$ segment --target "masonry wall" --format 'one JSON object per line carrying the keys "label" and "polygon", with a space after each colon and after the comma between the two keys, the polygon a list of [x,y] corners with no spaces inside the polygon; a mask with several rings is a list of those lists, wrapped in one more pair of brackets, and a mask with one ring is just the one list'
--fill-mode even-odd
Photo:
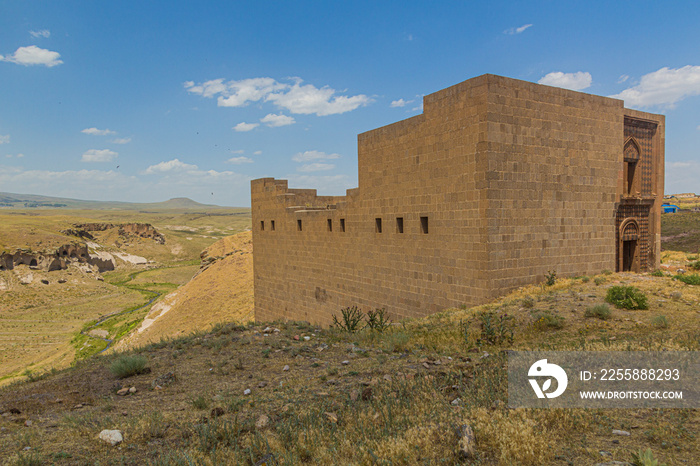
{"label": "masonry wall", "polygon": [[358,136],[359,187],[348,191],[347,196],[317,197],[315,190],[289,190],[285,180],[261,179],[251,182],[252,199],[256,320],[293,319],[329,325],[342,307],[386,308],[393,319],[423,316],[449,307],[480,304],[522,285],[542,281],[548,269],[563,277],[616,269],[616,210],[622,185],[623,107],[620,101],[485,74],[425,97],[423,114]]}
{"label": "masonry wall", "polygon": [[548,271],[555,271],[559,277],[599,273],[603,269],[615,270],[615,211],[617,200],[618,180],[622,168],[623,101],[524,82],[514,84],[513,80],[494,76],[490,81],[488,108],[488,145],[485,151],[488,162],[487,175],[488,260],[493,296],[526,284],[541,282]]}

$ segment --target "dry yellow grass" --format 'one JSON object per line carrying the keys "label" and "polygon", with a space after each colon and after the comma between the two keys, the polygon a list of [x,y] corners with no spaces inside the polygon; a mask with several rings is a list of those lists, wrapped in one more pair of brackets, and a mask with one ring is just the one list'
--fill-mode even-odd
{"label": "dry yellow grass", "polygon": [[219,322],[239,322],[243,323],[253,320],[252,238],[249,231],[219,240],[203,252],[202,256],[216,259],[189,282],[163,298],[154,306],[140,327],[117,345],[115,349],[134,347],[168,338],[186,335],[192,332],[204,330]]}

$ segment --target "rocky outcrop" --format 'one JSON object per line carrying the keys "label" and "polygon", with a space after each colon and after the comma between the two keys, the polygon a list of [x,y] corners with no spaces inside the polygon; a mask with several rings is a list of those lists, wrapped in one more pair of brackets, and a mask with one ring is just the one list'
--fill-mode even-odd
{"label": "rocky outcrop", "polygon": [[94,236],[89,232],[97,232],[106,231],[111,229],[118,228],[118,234],[123,237],[136,236],[153,240],[159,244],[165,244],[165,237],[154,228],[151,224],[143,223],[125,223],[121,224],[103,223],[86,223],[82,224],[75,224],[73,229],[62,230],[61,233],[72,236],[76,236],[86,239],[94,239]]}
{"label": "rocky outcrop", "polygon": [[98,253],[93,255],[89,254],[87,246],[83,243],[74,244],[73,243],[60,246],[55,252],[33,252],[29,250],[19,249],[13,253],[5,252],[0,255],[0,270],[10,270],[19,265],[25,265],[32,268],[49,272],[53,271],[66,269],[69,262],[76,262],[96,266],[100,272],[114,270],[115,264],[114,259],[109,253]]}

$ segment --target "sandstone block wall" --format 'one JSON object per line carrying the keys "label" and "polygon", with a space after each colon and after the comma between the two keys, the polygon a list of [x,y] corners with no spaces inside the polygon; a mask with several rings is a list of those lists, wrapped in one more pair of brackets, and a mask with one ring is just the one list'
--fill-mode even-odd
{"label": "sandstone block wall", "polygon": [[[313,190],[288,189],[287,181],[268,178],[251,181],[254,253],[255,312],[257,320],[294,319],[329,325],[342,307],[386,308],[393,319],[423,316],[449,307],[480,304],[517,287],[542,280],[549,269],[564,277],[617,269],[619,236],[617,219],[624,181],[623,152],[626,110],[621,101],[489,75],[484,75],[424,97],[424,114],[358,135],[359,187],[348,191],[347,196],[321,197]],[[656,192],[660,199],[658,154],[649,154],[655,161]],[[663,136],[663,125],[656,132]]]}

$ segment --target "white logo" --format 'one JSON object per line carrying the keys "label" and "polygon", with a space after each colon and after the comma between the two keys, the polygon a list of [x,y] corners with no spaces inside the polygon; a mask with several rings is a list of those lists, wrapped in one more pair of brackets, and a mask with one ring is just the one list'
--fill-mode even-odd
{"label": "white logo", "polygon": [[[538,398],[555,398],[561,395],[566,389],[568,382],[568,378],[565,371],[559,366],[555,364],[551,364],[547,363],[547,359],[543,359],[535,362],[529,369],[528,376],[543,376],[550,377],[545,380],[541,388],[536,379],[528,379]],[[557,389],[551,393],[544,393],[551,387],[552,377],[557,380]]]}

